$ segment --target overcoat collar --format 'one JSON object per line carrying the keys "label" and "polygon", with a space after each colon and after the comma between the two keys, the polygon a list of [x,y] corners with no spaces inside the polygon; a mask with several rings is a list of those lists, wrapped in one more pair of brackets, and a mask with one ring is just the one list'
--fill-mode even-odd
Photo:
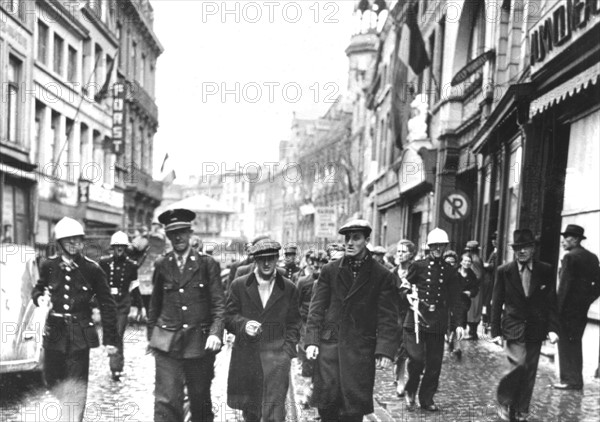
{"label": "overcoat collar", "polygon": [[281,274],[276,271],[273,289],[264,309],[263,307],[258,290],[258,282],[254,273],[255,272],[250,273],[246,282],[246,290],[251,300],[258,309],[262,310],[263,315],[284,295],[285,283]]}
{"label": "overcoat collar", "polygon": [[181,287],[185,286],[193,277],[193,276],[200,267],[199,260],[199,253],[192,248],[189,253],[185,263],[183,272],[180,272],[177,263],[177,258],[174,251],[169,252],[167,256],[169,263],[168,270],[172,280],[173,280]]}
{"label": "overcoat collar", "polygon": [[355,281],[353,278],[352,270],[351,270],[348,258],[344,256],[340,261],[340,275],[344,275],[341,278],[344,283],[349,289],[343,300],[345,301],[349,300],[353,296],[364,286],[370,281],[372,269],[373,269],[373,260],[370,253],[361,267]]}

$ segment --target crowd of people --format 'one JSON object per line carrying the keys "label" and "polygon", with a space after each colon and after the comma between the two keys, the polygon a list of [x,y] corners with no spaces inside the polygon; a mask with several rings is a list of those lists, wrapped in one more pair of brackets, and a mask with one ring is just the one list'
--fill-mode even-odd
{"label": "crowd of people", "polygon": [[[298,249],[262,235],[245,245],[246,258],[232,265],[224,284],[219,263],[208,254],[201,251],[191,229],[196,213],[183,209],[167,210],[158,217],[173,248],[155,261],[147,313],[148,348],[155,360],[154,421],[183,422],[185,389],[188,394],[192,421],[214,421],[210,391],[216,354],[223,348],[225,332],[233,336],[227,391],[227,405],[240,410],[245,421],[284,421],[292,360],[298,357],[302,375],[314,387],[305,405],[317,408],[321,422],[362,421],[364,416],[373,412],[373,394],[377,369],[394,371],[398,396],[405,401],[406,411],[415,411],[418,403],[423,411],[438,412],[434,397],[438,389],[445,346],[460,360],[462,340],[484,337],[503,345],[512,370],[501,378],[497,390],[499,416],[506,421],[525,421],[528,416],[542,341],[558,342],[560,377],[554,388],[578,390],[583,389],[581,340],[590,304],[600,295],[600,269],[597,257],[580,245],[585,238],[583,228],[570,224],[562,234],[566,254],[562,261],[558,295],[551,265],[535,260],[535,237],[529,229],[515,230],[513,240],[514,260],[498,267],[496,235],[491,236],[492,250],[485,261],[480,255],[478,241],[469,241],[461,253],[447,249],[451,242],[446,232],[436,227],[427,236],[427,248],[417,260],[417,246],[409,240],[399,240],[392,260],[384,247],[369,247],[371,227],[367,220],[354,219],[338,228],[344,244],[329,244],[325,250],[308,250],[298,262]],[[81,421],[86,400],[89,368],[89,349],[100,345],[92,318],[93,296],[100,310],[103,335],[113,381],[118,382],[123,375],[123,337],[132,301],[141,305],[136,261],[125,254],[130,241],[124,232],[116,232],[111,239],[112,255],[96,263],[83,255],[84,230],[80,223],[67,217],[57,223],[55,231],[59,254],[41,263],[40,279],[33,292],[33,303],[50,307],[44,338],[46,380],[51,391],[63,403],[69,402],[71,411],[64,420]],[[277,265],[283,250],[283,265]]]}

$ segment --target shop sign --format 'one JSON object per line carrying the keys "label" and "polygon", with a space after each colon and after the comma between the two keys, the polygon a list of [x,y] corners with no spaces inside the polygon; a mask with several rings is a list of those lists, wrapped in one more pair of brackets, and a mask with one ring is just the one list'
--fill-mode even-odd
{"label": "shop sign", "polygon": [[331,206],[316,206],[315,209],[315,237],[320,238],[327,238],[329,239],[337,237],[337,223],[336,212],[335,207]]}
{"label": "shop sign", "polygon": [[487,61],[492,60],[495,56],[494,50],[489,50],[472,60],[459,71],[456,74],[451,81],[451,86],[455,86],[466,80],[473,74],[483,66]]}
{"label": "shop sign", "polygon": [[442,201],[442,210],[445,218],[452,222],[458,222],[463,220],[469,216],[471,209],[471,205],[467,196],[464,192],[457,190],[446,195]]}
{"label": "shop sign", "polygon": [[112,206],[113,208],[123,209],[124,205],[124,196],[122,192],[118,192],[113,189],[106,188],[98,184],[90,183],[88,190],[88,197],[90,201],[92,201]]}
{"label": "shop sign", "polygon": [[540,69],[543,65],[562,52],[576,40],[593,27],[600,22],[600,0],[569,0],[557,2],[555,7],[549,9],[529,33],[530,55],[530,62],[533,73]]}
{"label": "shop sign", "polygon": [[124,142],[123,135],[124,116],[125,110],[124,106],[125,96],[124,83],[116,83],[112,86],[113,92],[113,114],[112,137],[112,149],[115,154],[119,154],[122,152],[123,140]]}

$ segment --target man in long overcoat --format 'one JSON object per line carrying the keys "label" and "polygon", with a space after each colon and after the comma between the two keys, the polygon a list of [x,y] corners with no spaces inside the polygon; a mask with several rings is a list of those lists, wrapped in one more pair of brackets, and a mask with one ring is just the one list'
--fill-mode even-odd
{"label": "man in long overcoat", "polygon": [[317,408],[323,422],[340,421],[348,422],[361,421],[365,415],[373,412],[373,391],[376,367],[384,368],[390,365],[397,349],[397,327],[398,313],[393,274],[374,260],[366,247],[372,229],[367,220],[353,220],[341,227],[339,233],[345,236],[345,256],[337,261],[325,265],[315,286],[307,323],[306,344],[307,358],[316,360],[313,378],[314,384],[313,403]]}
{"label": "man in long overcoat", "polygon": [[221,349],[224,326],[224,298],[218,263],[211,257],[197,252],[191,247],[190,240],[192,232],[191,225],[196,213],[185,209],[166,210],[159,218],[174,249],[156,261],[153,277],[154,286],[148,316],[149,345],[155,357],[155,399],[154,422],[183,422],[184,383],[187,388],[190,404],[192,422],[210,422],[214,420],[210,390],[214,372],[215,355]]}
{"label": "man in long overcoat", "polygon": [[598,257],[580,245],[585,238],[583,227],[573,224],[569,224],[563,234],[562,247],[567,251],[562,260],[558,293],[558,308],[560,328],[558,345],[560,374],[560,383],[554,384],[554,388],[565,390],[581,390],[583,386],[582,365],[583,367],[582,339],[588,320],[587,314],[590,306],[600,296],[600,270]]}
{"label": "man in long overcoat", "polygon": [[506,340],[505,349],[511,369],[500,381],[497,392],[500,419],[508,421],[526,421],[534,386],[542,342],[548,337],[552,344],[558,340],[558,322],[554,276],[551,265],[534,259],[535,239],[530,229],[519,229],[514,231],[514,241],[511,245],[515,253],[515,260],[498,268],[492,301],[492,334],[494,342],[499,342],[501,335]]}
{"label": "man in long overcoat", "polygon": [[231,408],[243,410],[244,419],[248,422],[282,422],[286,420],[285,402],[288,389],[291,359],[296,357],[296,346],[299,338],[300,318],[297,287],[289,280],[276,271],[277,260],[281,246],[278,242],[266,239],[255,244],[251,250],[256,264],[254,271],[244,276],[236,278],[231,285],[226,308],[226,329],[235,335],[229,371],[227,393],[227,403]]}

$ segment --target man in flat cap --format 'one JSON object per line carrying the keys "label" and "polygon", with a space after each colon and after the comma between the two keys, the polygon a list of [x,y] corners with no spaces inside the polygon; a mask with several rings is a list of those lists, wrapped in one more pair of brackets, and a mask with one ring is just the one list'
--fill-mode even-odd
{"label": "man in flat cap", "polygon": [[293,277],[300,272],[300,268],[297,264],[297,254],[298,250],[297,246],[293,245],[287,245],[284,249],[284,263],[285,277],[293,281],[297,281],[297,277]]}
{"label": "man in flat cap", "polygon": [[[256,269],[256,264],[252,253],[249,253],[249,257],[250,261],[247,265],[241,265],[238,267],[234,276],[234,279],[248,274],[252,272]],[[259,242],[265,240],[269,240],[269,237],[265,235],[257,236],[251,243],[250,252],[254,246]],[[286,276],[284,268],[277,267],[276,271],[277,270],[282,276]]]}
{"label": "man in flat cap", "polygon": [[559,273],[558,304],[559,322],[560,326],[558,346],[560,374],[560,383],[554,384],[554,388],[564,390],[581,390],[583,386],[582,368],[583,364],[582,351],[582,338],[588,320],[587,316],[589,308],[600,294],[600,270],[598,257],[580,244],[586,238],[583,227],[570,223],[561,234],[563,238],[561,244],[566,253],[562,259]]}
{"label": "man in flat cap", "polygon": [[352,220],[338,230],[345,238],[345,256],[324,266],[315,286],[307,320],[306,351],[308,359],[316,359],[313,378],[314,383],[313,400],[323,422],[340,421],[351,422],[363,420],[363,416],[373,412],[373,391],[376,367],[385,368],[390,365],[397,349],[397,325],[398,315],[393,274],[373,259],[367,248],[371,231],[370,223],[365,220]]}
{"label": "man in flat cap", "polygon": [[215,355],[221,349],[224,326],[224,297],[220,277],[219,265],[212,257],[199,253],[191,247],[192,223],[196,213],[186,209],[167,210],[159,216],[159,221],[165,225],[166,234],[172,244],[173,250],[156,261],[153,277],[153,289],[148,316],[149,345],[155,357],[155,398],[154,421],[181,422],[184,416],[183,407],[184,383],[188,392],[192,421],[214,421],[210,390],[214,372]]}
{"label": "man in flat cap", "polygon": [[492,301],[492,324],[491,329],[494,342],[500,343],[501,335],[506,340],[505,350],[511,369],[500,381],[497,391],[498,413],[501,419],[507,421],[526,421],[534,386],[542,342],[548,337],[551,343],[555,343],[558,338],[557,334],[559,327],[556,303],[555,283],[551,265],[534,259],[535,247],[535,238],[530,229],[516,229],[514,233],[514,241],[511,246],[515,254],[515,260],[499,267],[497,272]]}
{"label": "man in flat cap", "polygon": [[264,239],[255,244],[251,250],[256,266],[251,273],[235,279],[230,288],[226,310],[226,329],[235,335],[228,376],[227,403],[231,408],[242,410],[246,422],[281,422],[286,420],[286,411],[285,402],[288,389],[291,359],[296,357],[296,346],[299,338],[300,318],[298,296],[298,291],[295,285],[276,271],[276,267],[281,247],[279,243],[269,239]]}

